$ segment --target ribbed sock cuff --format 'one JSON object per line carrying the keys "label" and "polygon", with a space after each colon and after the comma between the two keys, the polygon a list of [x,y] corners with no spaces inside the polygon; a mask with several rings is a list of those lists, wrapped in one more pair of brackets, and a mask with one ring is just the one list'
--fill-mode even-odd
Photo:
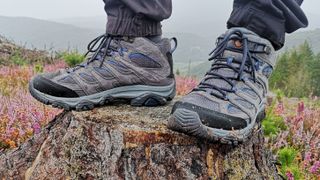
{"label": "ribbed sock cuff", "polygon": [[157,22],[146,19],[140,16],[136,16],[132,18],[123,18],[119,17],[119,18],[112,17],[108,17],[108,19],[106,31],[108,34],[120,36],[142,37],[149,36],[161,35],[162,33],[161,27],[162,27],[160,22]]}

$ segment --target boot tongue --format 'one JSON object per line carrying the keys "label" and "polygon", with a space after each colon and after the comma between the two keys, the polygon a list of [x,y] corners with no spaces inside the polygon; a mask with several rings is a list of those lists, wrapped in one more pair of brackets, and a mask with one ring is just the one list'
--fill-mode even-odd
{"label": "boot tongue", "polygon": [[[114,39],[112,39],[109,46],[108,47],[104,47],[99,51],[94,60],[92,60],[89,64],[92,66],[99,66],[101,65],[101,61],[106,58],[108,58],[108,55],[113,55],[113,54],[119,47],[119,43]],[[94,53],[92,55],[88,57],[88,61],[89,60],[93,57]],[[120,39],[120,37],[118,41],[122,41]],[[105,54],[106,52],[107,50],[107,54]],[[106,49],[107,48],[109,49]]]}
{"label": "boot tongue", "polygon": [[[68,72],[74,72],[80,69],[85,68],[90,66],[92,67],[96,67],[100,66],[102,62],[107,56],[111,54],[113,50],[117,49],[118,45],[112,38],[110,44],[108,47],[107,47],[107,43],[104,48],[103,46],[101,49],[92,50],[94,47],[90,47],[92,48],[87,50],[89,50],[89,54],[87,55],[86,59],[83,63],[78,65],[75,67],[69,69]],[[98,42],[99,41],[100,45],[96,44],[98,46],[100,46],[103,41],[104,40],[98,39],[100,40],[95,39],[94,41]],[[106,38],[108,38],[107,36]],[[110,36],[109,38],[111,38]],[[92,41],[91,43],[93,43]],[[109,48],[107,49],[105,48]],[[90,51],[91,49],[92,51]]]}
{"label": "boot tongue", "polygon": [[[221,65],[217,65],[216,63],[222,64],[226,64],[233,67],[234,68],[239,70],[242,62],[243,60],[243,55],[240,51],[238,52],[233,51],[229,50],[225,50],[222,54],[222,58],[226,59],[224,60],[215,60],[214,65],[217,68],[210,71],[212,73],[218,74],[224,77],[231,80],[231,82],[235,83],[236,80],[232,80],[230,79],[234,79],[238,78],[239,74],[230,67],[223,66]],[[223,79],[218,77],[213,77],[215,78],[209,78],[209,79],[205,81],[205,83],[214,85],[220,88],[226,89],[230,89],[230,91],[233,87],[227,81]],[[241,48],[242,44],[238,41],[232,40],[230,40],[227,47],[230,48]],[[212,89],[208,92],[212,91],[210,92],[218,93],[222,95],[219,91]],[[243,72],[242,75],[250,75],[246,72]],[[245,66],[245,70],[249,70],[249,66]],[[212,75],[207,75],[208,78]],[[207,88],[208,90],[211,88]]]}
{"label": "boot tongue", "polygon": [[[215,63],[227,64],[237,69],[239,69],[242,59],[243,55],[240,53],[235,52],[227,50],[223,53],[223,58],[225,58],[227,59],[222,61],[216,62],[212,62]],[[216,69],[209,71],[212,73],[218,74],[226,78],[237,78],[239,74],[230,68],[223,66],[219,65],[215,65]],[[211,78],[206,81],[206,83],[215,85],[216,86],[221,88],[232,89],[232,86],[227,82],[223,79],[221,79],[217,77],[218,78]],[[220,66],[222,68],[217,68]]]}
{"label": "boot tongue", "polygon": [[[268,75],[268,71],[264,64],[272,66],[274,62],[269,60],[273,56],[272,46],[269,54],[266,52],[266,48],[271,47],[270,43],[266,40],[262,39],[255,34],[248,31],[249,30],[238,28],[240,29],[234,28],[236,29],[231,29],[225,34],[219,37],[217,43],[217,47],[209,54],[212,55],[209,60],[214,60],[213,66],[205,78],[200,84],[199,89],[205,89],[205,91],[209,93],[211,92],[223,96],[229,92],[229,90],[233,90],[234,85],[241,79],[244,78],[255,79],[257,75],[263,73],[258,70],[262,68],[264,73]],[[255,58],[251,57],[252,53],[255,54]],[[249,56],[243,59],[245,55]]]}

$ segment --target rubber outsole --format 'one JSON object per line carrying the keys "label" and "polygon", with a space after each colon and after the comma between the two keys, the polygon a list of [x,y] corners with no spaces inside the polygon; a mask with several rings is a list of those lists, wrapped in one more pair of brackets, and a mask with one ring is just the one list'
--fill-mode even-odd
{"label": "rubber outsole", "polygon": [[198,138],[207,140],[213,142],[219,142],[223,144],[236,145],[245,142],[252,136],[254,127],[257,123],[262,121],[266,117],[264,108],[258,114],[254,121],[251,122],[246,128],[239,130],[228,130],[218,129],[206,126],[201,121],[199,116],[196,112],[185,109],[177,109],[169,118],[167,126],[169,129],[189,135],[194,136]]}
{"label": "rubber outsole", "polygon": [[168,86],[145,86],[141,85],[133,86],[128,86],[116,88],[99,93],[89,96],[85,96],[77,98],[63,98],[51,96],[43,93],[37,90],[33,86],[33,80],[29,84],[29,91],[32,96],[39,101],[47,105],[52,105],[53,107],[63,109],[68,111],[72,110],[79,111],[85,111],[94,109],[95,107],[99,107],[110,104],[118,102],[125,103],[129,104],[133,106],[144,106],[151,107],[165,105],[167,102],[172,100],[176,93],[175,82]]}

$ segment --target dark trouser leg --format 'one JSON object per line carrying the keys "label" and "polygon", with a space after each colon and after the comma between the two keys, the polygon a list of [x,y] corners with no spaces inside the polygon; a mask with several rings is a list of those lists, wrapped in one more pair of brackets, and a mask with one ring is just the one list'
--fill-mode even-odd
{"label": "dark trouser leg", "polygon": [[150,36],[161,35],[161,21],[170,17],[172,10],[172,4],[171,0],[104,0],[105,4],[105,10],[108,16],[108,21],[106,30],[108,34],[126,36],[132,36],[136,37],[141,36]]}
{"label": "dark trouser leg", "polygon": [[285,40],[285,32],[290,33],[295,31],[300,28],[308,26],[308,21],[304,13],[300,7],[303,0],[234,0],[234,8],[230,18],[228,21],[228,28],[235,27],[244,27],[271,41],[276,50],[277,50],[283,47]]}

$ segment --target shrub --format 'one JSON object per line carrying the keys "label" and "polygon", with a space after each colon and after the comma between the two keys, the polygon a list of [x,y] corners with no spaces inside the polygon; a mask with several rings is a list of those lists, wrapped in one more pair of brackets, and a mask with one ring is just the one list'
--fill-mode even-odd
{"label": "shrub", "polygon": [[285,147],[281,149],[280,149],[278,153],[278,155],[280,162],[282,166],[286,166],[287,167],[293,165],[295,159],[298,153],[294,148],[290,147]]}
{"label": "shrub", "polygon": [[43,65],[39,64],[36,64],[34,67],[34,71],[37,73],[43,73],[44,69]]}
{"label": "shrub", "polygon": [[15,52],[12,56],[11,54],[10,61],[11,62],[15,65],[21,65],[19,66],[25,65],[27,64],[26,60],[21,56],[20,52],[16,51],[18,52]]}
{"label": "shrub", "polygon": [[281,172],[283,176],[287,176],[288,174],[292,174],[295,180],[296,179],[300,179],[302,174],[301,170],[299,169],[299,165],[296,159],[298,154],[298,151],[295,149],[291,147],[285,147],[281,149],[280,149],[278,153],[278,158],[281,164]]}
{"label": "shrub", "polygon": [[66,62],[69,67],[72,67],[78,64],[79,64],[85,60],[85,56],[82,56],[84,55],[77,53],[79,52],[73,51],[75,52],[66,52],[62,53],[62,59]]}
{"label": "shrub", "polygon": [[[284,108],[282,103],[275,103],[278,101],[274,101],[267,111],[266,117],[263,121],[262,124],[265,136],[271,137],[271,138],[276,136],[278,133],[287,129],[285,122],[283,117],[279,115],[283,111],[283,107]],[[278,98],[278,100],[282,98],[278,93],[277,100]]]}
{"label": "shrub", "polygon": [[176,76],[176,85],[177,95],[184,95],[188,94],[191,90],[197,86],[198,82],[195,78],[191,77]]}
{"label": "shrub", "polygon": [[266,144],[274,153],[278,155],[278,159],[282,165],[278,168],[283,176],[290,180],[299,179],[320,179],[320,150],[319,152],[320,144],[320,108],[313,104],[317,101],[310,100],[309,98],[307,103],[303,102],[298,99],[290,99],[281,97],[279,101],[274,102],[268,111],[268,115],[264,124],[266,136]]}

